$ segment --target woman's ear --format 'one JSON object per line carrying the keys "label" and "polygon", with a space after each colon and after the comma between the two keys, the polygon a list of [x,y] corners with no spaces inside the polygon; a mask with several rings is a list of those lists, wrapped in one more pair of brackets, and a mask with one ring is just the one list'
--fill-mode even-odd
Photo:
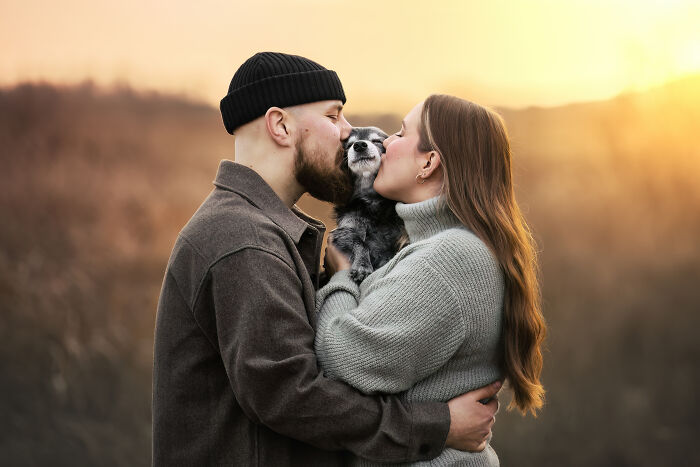
{"label": "woman's ear", "polygon": [[441,164],[440,156],[437,151],[431,151],[426,154],[422,164],[421,170],[425,174],[425,178],[429,177]]}
{"label": "woman's ear", "polygon": [[268,133],[271,137],[278,145],[288,147],[294,144],[293,138],[290,129],[290,114],[284,110],[278,107],[272,107],[267,110],[264,119]]}

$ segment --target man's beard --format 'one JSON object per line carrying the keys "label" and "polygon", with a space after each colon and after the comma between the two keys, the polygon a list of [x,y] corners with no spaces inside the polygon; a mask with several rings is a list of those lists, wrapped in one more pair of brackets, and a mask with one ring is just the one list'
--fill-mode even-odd
{"label": "man's beard", "polygon": [[333,166],[329,166],[325,163],[325,154],[316,148],[304,148],[306,138],[302,136],[296,143],[296,151],[294,165],[294,173],[297,181],[310,195],[319,200],[339,204],[346,203],[352,192],[352,182],[349,174],[342,170],[341,166],[344,156],[344,149],[340,143],[336,152]]}

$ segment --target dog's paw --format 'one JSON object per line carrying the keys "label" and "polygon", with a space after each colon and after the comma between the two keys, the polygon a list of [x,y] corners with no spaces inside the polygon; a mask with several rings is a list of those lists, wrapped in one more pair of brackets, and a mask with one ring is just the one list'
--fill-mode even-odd
{"label": "dog's paw", "polygon": [[356,267],[352,267],[350,271],[350,275],[353,280],[358,284],[359,284],[368,276],[374,271],[370,266],[360,266]]}

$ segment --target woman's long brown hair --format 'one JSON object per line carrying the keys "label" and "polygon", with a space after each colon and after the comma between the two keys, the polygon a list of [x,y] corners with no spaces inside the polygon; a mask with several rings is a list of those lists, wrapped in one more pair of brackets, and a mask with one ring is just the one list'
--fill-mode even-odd
{"label": "woman's long brown hair", "polygon": [[515,199],[512,182],[510,145],[503,120],[498,114],[477,104],[449,95],[431,95],[424,103],[421,117],[419,151],[426,152],[434,150],[439,153],[444,175],[442,193],[450,209],[458,219],[487,245],[500,263],[505,279],[502,364],[514,395],[510,408],[515,406],[525,415],[528,411],[536,416],[536,410],[542,407],[545,392],[540,380],[543,363],[541,348],[545,337],[546,328],[541,309],[540,293],[537,276],[537,264],[534,240]]}

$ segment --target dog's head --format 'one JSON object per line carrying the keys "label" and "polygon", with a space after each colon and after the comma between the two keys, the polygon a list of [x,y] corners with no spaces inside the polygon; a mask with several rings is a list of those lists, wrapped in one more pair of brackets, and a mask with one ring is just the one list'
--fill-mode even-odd
{"label": "dog's head", "polygon": [[347,168],[355,180],[358,177],[374,177],[378,171],[381,163],[381,155],[386,151],[382,144],[388,135],[380,129],[376,127],[354,127],[345,143],[345,160],[343,165],[347,164]]}

